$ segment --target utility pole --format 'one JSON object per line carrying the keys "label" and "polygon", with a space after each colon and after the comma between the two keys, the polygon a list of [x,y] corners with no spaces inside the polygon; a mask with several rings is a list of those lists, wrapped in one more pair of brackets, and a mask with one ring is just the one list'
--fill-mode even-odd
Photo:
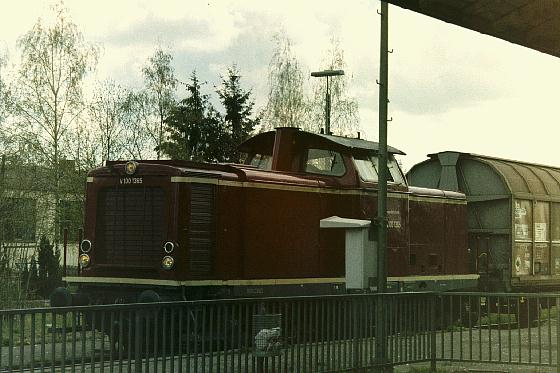
{"label": "utility pole", "polygon": [[388,363],[387,348],[386,317],[384,303],[384,293],[386,292],[387,274],[387,169],[387,123],[388,101],[388,2],[381,0],[380,45],[380,75],[378,83],[379,85],[379,151],[378,158],[379,164],[378,187],[378,203],[376,223],[377,227],[377,290],[379,294],[376,304],[376,362],[382,367],[380,371],[384,371]]}

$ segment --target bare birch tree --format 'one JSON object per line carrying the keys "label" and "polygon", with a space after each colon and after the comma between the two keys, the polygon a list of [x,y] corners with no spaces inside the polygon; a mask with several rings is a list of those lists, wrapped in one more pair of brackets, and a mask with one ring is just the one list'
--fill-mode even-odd
{"label": "bare birch tree", "polygon": [[[54,7],[55,17],[54,23],[48,25],[39,18],[30,31],[29,31],[18,40],[18,47],[21,52],[21,61],[16,80],[15,105],[21,130],[32,135],[26,138],[44,162],[44,166],[51,171],[49,186],[54,192],[55,201],[60,201],[61,185],[61,163],[67,151],[63,147],[64,138],[76,123],[84,108],[82,89],[84,77],[97,64],[98,48],[86,42],[77,27],[69,18],[64,7],[60,4]],[[54,242],[58,244],[58,225],[59,217],[58,202],[54,202],[54,213],[55,218],[54,235]]]}
{"label": "bare birch tree", "polygon": [[5,75],[5,68],[7,64],[7,59],[6,55],[0,52],[0,126],[2,126],[7,116],[9,104],[9,96],[8,85],[5,80],[6,80]]}
{"label": "bare birch tree", "polygon": [[110,79],[102,82],[99,82],[93,93],[93,98],[89,106],[89,115],[96,128],[96,137],[100,146],[100,153],[101,163],[107,160],[112,160],[117,159],[123,154],[125,138],[124,137],[125,122],[127,114],[127,106],[126,101],[128,92],[114,81]]}
{"label": "bare birch tree", "polygon": [[135,159],[153,159],[156,154],[155,150],[157,145],[153,130],[157,130],[153,125],[153,108],[147,91],[128,91],[125,101],[125,106],[126,114],[124,124],[124,136],[126,140],[124,144],[124,153],[127,157]]}
{"label": "bare birch tree", "polygon": [[158,47],[155,52],[148,60],[147,64],[142,68],[148,95],[157,118],[157,125],[150,129],[148,129],[148,133],[155,135],[155,140],[157,152],[157,159],[159,159],[161,153],[160,149],[163,139],[163,131],[164,121],[173,105],[175,101],[175,92],[177,81],[174,75],[174,70],[171,64],[173,58],[170,53],[164,51]]}
{"label": "bare birch tree", "polygon": [[284,126],[307,128],[307,123],[308,107],[304,92],[304,74],[301,66],[294,54],[292,50],[292,42],[284,32],[279,32],[274,37],[275,46],[271,60],[269,64],[268,80],[269,86],[268,101],[263,114],[263,126],[267,129]]}
{"label": "bare birch tree", "polygon": [[[359,128],[359,113],[357,100],[348,94],[348,83],[350,79],[347,71],[346,75],[331,77],[329,87],[331,99],[331,133],[338,135],[345,135],[349,136],[354,135]],[[310,111],[311,125],[309,129],[317,133],[324,125],[325,119],[325,105],[326,87],[324,79],[313,79],[313,93],[310,103]],[[329,49],[323,61],[321,68],[323,70],[346,70],[346,63],[344,57],[344,52],[338,39],[333,38]]]}

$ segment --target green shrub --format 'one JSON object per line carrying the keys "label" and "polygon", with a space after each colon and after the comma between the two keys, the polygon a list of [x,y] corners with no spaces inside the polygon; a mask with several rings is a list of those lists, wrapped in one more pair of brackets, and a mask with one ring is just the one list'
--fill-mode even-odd
{"label": "green shrub", "polygon": [[40,240],[39,247],[37,264],[38,268],[37,275],[37,280],[34,285],[38,295],[47,298],[55,288],[62,285],[62,273],[60,265],[60,254],[58,250],[54,250],[53,246],[45,236],[42,236]]}

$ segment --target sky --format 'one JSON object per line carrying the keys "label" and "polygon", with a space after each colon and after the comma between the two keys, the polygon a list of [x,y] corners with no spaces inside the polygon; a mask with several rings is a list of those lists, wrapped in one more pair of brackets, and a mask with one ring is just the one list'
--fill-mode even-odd
{"label": "sky", "polygon": [[[266,103],[268,65],[272,54],[274,34],[282,30],[291,38],[296,56],[303,66],[306,75],[319,68],[333,37],[339,39],[345,54],[349,94],[359,102],[361,136],[376,142],[378,130],[379,21],[377,0],[330,1],[208,0],[204,1],[144,0],[92,1],[66,0],[65,5],[73,22],[77,24],[86,41],[100,45],[102,52],[94,79],[111,78],[132,89],[142,87],[141,68],[158,45],[172,52],[176,76],[184,82],[195,68],[210,94],[228,66],[235,63],[240,71],[244,88],[252,90],[258,110]],[[389,144],[408,154],[400,158],[405,170],[425,159],[427,154],[445,150],[453,150],[552,165],[560,167],[560,154],[557,150],[558,122],[556,111],[560,105],[556,90],[560,85],[560,59],[551,56],[389,5],[389,48],[394,50],[389,59]],[[16,40],[31,28],[40,16],[48,19],[53,1],[19,0],[0,11],[0,51],[6,51],[12,63],[17,62]]]}

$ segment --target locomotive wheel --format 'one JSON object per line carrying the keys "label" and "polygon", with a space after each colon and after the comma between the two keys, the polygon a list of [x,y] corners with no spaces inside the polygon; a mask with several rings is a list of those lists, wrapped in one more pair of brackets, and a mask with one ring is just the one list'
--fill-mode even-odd
{"label": "locomotive wheel", "polygon": [[[145,357],[154,355],[161,356],[170,354],[171,348],[171,333],[164,333],[163,322],[164,316],[169,319],[169,315],[164,315],[158,310],[150,310],[148,311],[140,311],[139,316],[131,315],[132,320],[127,317],[123,319],[123,323],[122,327],[117,324],[113,326],[113,342],[112,340],[113,351],[124,356],[135,356],[136,352],[138,337],[140,356]],[[175,353],[177,353],[177,334],[173,335],[175,345],[173,347]],[[166,325],[169,326],[169,320],[166,319]]]}
{"label": "locomotive wheel", "polygon": [[[150,308],[152,309],[139,310],[122,318],[122,327],[118,322],[113,325],[113,339],[112,344],[114,351],[118,354],[135,356],[138,341],[141,356],[156,355],[170,354],[171,333],[165,333],[163,329],[164,318],[166,325],[170,325],[170,315],[157,308]],[[138,303],[157,303],[161,301],[159,294],[152,290],[144,290],[137,298]],[[177,341],[176,333],[175,336],[175,341]]]}

